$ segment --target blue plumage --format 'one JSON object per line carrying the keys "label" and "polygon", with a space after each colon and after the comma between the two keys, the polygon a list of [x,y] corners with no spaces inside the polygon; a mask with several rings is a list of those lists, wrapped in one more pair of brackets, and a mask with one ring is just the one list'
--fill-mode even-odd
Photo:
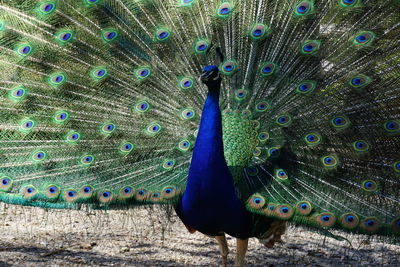
{"label": "blue plumage", "polygon": [[247,238],[252,236],[253,222],[249,213],[243,206],[236,194],[232,176],[225,161],[222,134],[222,127],[221,112],[219,106],[219,99],[221,83],[221,79],[217,76],[218,68],[215,66],[206,66],[203,71],[212,75],[211,79],[218,79],[206,82],[209,92],[203,108],[202,118],[189,172],[186,190],[176,209],[178,215],[185,224],[207,235],[216,236],[224,232],[235,237],[242,238]]}

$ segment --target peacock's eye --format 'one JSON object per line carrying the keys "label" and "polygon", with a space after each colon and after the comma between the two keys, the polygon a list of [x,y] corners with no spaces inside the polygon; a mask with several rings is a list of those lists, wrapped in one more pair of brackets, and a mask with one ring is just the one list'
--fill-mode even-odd
{"label": "peacock's eye", "polygon": [[20,50],[22,53],[23,54],[28,54],[30,52],[31,48],[32,47],[27,46],[23,46],[25,47],[21,47],[23,48]]}
{"label": "peacock's eye", "polygon": [[42,9],[43,9],[43,11],[47,12],[51,10],[53,7],[53,5],[51,4],[46,4],[48,5],[44,5]]}
{"label": "peacock's eye", "polygon": [[226,8],[222,8],[220,11],[220,12],[221,15],[225,15],[229,14],[230,10],[229,8],[225,7]]}
{"label": "peacock's eye", "polygon": [[361,79],[357,77],[352,79],[352,84],[357,86],[361,84]]}
{"label": "peacock's eye", "polygon": [[72,34],[70,33],[66,33],[62,35],[61,38],[63,41],[68,41],[72,36]]}
{"label": "peacock's eye", "polygon": [[228,72],[232,71],[233,70],[233,66],[231,65],[226,65],[225,67],[224,65],[224,70]]}
{"label": "peacock's eye", "polygon": [[149,71],[145,69],[146,70],[142,70],[140,73],[140,76],[144,77],[148,75]]}
{"label": "peacock's eye", "polygon": [[282,207],[281,210],[282,213],[288,213],[289,211],[290,210],[286,207]]}
{"label": "peacock's eye", "polygon": [[111,32],[106,32],[104,35],[104,36],[107,40],[111,40],[116,37],[117,33],[113,31],[109,31]]}
{"label": "peacock's eye", "polygon": [[263,32],[262,30],[258,29],[257,29],[253,31],[254,36],[261,36]]}
{"label": "peacock's eye", "polygon": [[304,46],[304,51],[309,52],[313,50],[313,46],[309,44]]}
{"label": "peacock's eye", "polygon": [[164,38],[168,37],[168,33],[166,32],[161,32],[163,33],[159,33],[159,35],[158,35],[160,39],[164,39]]}
{"label": "peacock's eye", "polygon": [[328,222],[330,220],[330,216],[329,215],[325,215],[321,217],[322,221]]}
{"label": "peacock's eye", "polygon": [[374,220],[367,220],[366,223],[366,225],[370,227],[374,226],[375,222]]}
{"label": "peacock's eye", "polygon": [[268,66],[266,67],[264,67],[263,70],[264,73],[270,73],[272,70],[272,68]]}
{"label": "peacock's eye", "polygon": [[303,5],[299,5],[297,9],[298,12],[300,13],[304,13],[308,10],[307,6]]}
{"label": "peacock's eye", "polygon": [[350,223],[354,221],[355,220],[354,216],[350,215],[349,214],[346,218],[346,222],[349,222]]}

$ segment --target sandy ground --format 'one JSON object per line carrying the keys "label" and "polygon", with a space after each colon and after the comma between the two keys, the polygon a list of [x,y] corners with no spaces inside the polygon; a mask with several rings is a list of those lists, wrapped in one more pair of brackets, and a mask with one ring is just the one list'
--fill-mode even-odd
{"label": "sandy ground", "polygon": [[[0,243],[0,266],[218,266],[220,262],[219,252],[215,240],[198,233],[190,234],[171,210],[170,220],[163,209],[151,207],[134,209],[127,211],[92,211],[46,210],[35,208],[11,206],[0,204],[0,229],[2,236]],[[255,239],[250,240],[246,266],[400,266],[400,246],[386,244],[364,236],[354,236],[337,232],[351,240],[352,246],[345,241],[338,241],[299,227],[290,227],[288,232],[283,238],[286,243],[277,245],[272,249],[267,249]],[[228,237],[230,250],[229,263],[232,266],[235,253],[235,239]]]}

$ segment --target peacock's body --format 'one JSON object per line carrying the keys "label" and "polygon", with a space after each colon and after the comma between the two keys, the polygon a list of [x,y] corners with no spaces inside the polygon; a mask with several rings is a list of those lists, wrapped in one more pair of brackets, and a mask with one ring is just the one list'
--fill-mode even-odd
{"label": "peacock's body", "polygon": [[[79,208],[82,204],[97,208],[116,208],[147,204],[173,204],[182,221],[191,229],[218,236],[224,233],[243,239],[255,236],[273,243],[288,220],[324,230],[333,227],[359,233],[383,235],[398,242],[400,231],[400,5],[398,0],[284,0],[280,1],[264,0],[66,0],[52,1],[0,0],[0,110],[0,202],[54,208]],[[216,68],[215,47],[220,47],[225,57]]]}

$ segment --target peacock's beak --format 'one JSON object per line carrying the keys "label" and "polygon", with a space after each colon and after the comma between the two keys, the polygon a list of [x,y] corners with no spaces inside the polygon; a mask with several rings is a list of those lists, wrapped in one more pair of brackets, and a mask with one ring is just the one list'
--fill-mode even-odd
{"label": "peacock's beak", "polygon": [[204,71],[200,77],[200,79],[203,83],[204,82],[210,81],[208,80],[212,77],[213,71],[209,72],[211,71],[206,71],[205,73]]}
{"label": "peacock's beak", "polygon": [[220,73],[217,71],[212,70],[214,71],[209,71],[203,72],[203,73],[200,77],[200,79],[202,82],[215,81],[219,79],[220,79]]}

